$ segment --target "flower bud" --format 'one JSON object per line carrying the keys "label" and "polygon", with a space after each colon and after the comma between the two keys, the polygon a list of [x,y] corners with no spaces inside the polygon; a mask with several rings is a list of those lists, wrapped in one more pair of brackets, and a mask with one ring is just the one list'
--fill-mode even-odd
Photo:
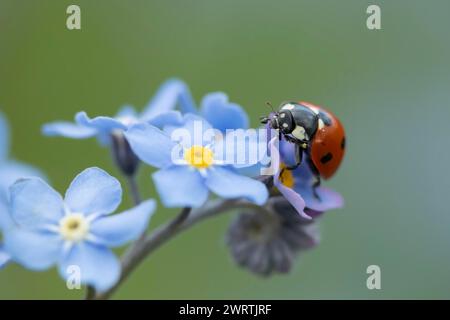
{"label": "flower bud", "polygon": [[112,149],[112,153],[116,164],[125,175],[129,176],[133,176],[136,172],[138,168],[139,164],[139,160],[132,150],[122,131],[121,130],[117,130],[111,133]]}

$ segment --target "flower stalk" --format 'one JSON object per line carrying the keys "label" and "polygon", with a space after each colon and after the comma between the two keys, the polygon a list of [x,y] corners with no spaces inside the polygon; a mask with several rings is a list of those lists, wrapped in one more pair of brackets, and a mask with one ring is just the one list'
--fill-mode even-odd
{"label": "flower stalk", "polygon": [[126,251],[121,260],[122,267],[122,271],[120,279],[112,288],[105,292],[97,294],[94,299],[102,300],[110,298],[111,296],[142,261],[161,246],[174,238],[179,234],[189,229],[201,221],[217,216],[222,213],[228,212],[235,209],[250,208],[256,210],[265,211],[266,209],[251,202],[244,200],[235,200],[217,199],[208,202],[201,208],[191,210],[188,208],[183,209],[177,217],[158,228],[151,234],[147,236],[141,241],[137,241],[130,249]]}

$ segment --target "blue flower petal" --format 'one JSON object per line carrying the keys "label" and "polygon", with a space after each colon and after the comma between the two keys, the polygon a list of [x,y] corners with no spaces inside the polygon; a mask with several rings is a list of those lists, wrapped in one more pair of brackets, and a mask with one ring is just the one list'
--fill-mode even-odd
{"label": "blue flower petal", "polygon": [[311,209],[318,212],[322,212],[335,209],[342,208],[344,205],[344,200],[342,196],[337,192],[329,188],[325,187],[318,187],[316,190],[319,199],[314,196],[312,187],[301,186],[303,187],[294,187],[295,191],[301,194],[305,202],[307,208]]}
{"label": "blue flower petal", "polygon": [[305,202],[301,195],[292,189],[286,186],[279,180],[281,172],[280,167],[280,159],[281,155],[279,150],[277,146],[277,142],[279,142],[278,137],[274,136],[270,141],[268,145],[269,147],[272,162],[271,167],[276,168],[273,180],[275,185],[281,193],[290,203],[296,210],[300,216],[306,219],[312,219],[305,211]]}
{"label": "blue flower petal", "polygon": [[5,159],[6,159],[9,153],[9,129],[8,124],[6,119],[0,111],[0,162]]}
{"label": "blue flower petal", "polygon": [[162,84],[155,95],[147,105],[142,113],[141,118],[144,121],[149,120],[157,115],[174,109],[179,104],[180,108],[184,113],[191,112],[196,112],[195,104],[187,86],[184,82],[178,79],[170,79]]}
{"label": "blue flower petal", "polygon": [[32,177],[38,177],[45,178],[42,172],[35,168],[29,165],[16,161],[9,161],[3,162],[0,166],[0,194],[5,194],[8,198],[8,190],[11,185],[19,179],[23,178]]}
{"label": "blue flower petal", "polygon": [[95,213],[108,214],[116,210],[121,202],[122,196],[122,189],[118,180],[103,170],[95,167],[89,168],[80,173],[72,182],[65,195],[65,202],[72,212],[77,213],[82,213],[87,215]]}
{"label": "blue flower petal", "polygon": [[59,265],[59,274],[65,279],[72,275],[72,271],[74,266],[79,268],[81,279],[81,283],[93,285],[95,289],[101,292],[106,291],[116,283],[120,275],[120,263],[116,256],[107,248],[103,246],[99,246],[88,242],[80,242],[73,247],[68,254],[64,257]]}
{"label": "blue flower petal", "polygon": [[7,203],[7,198],[5,197],[0,196],[0,230],[6,230],[14,226],[14,222],[11,217],[9,212],[8,201]]}
{"label": "blue flower petal", "polygon": [[45,124],[42,127],[42,133],[47,136],[59,136],[77,139],[83,139],[92,137],[97,134],[97,129],[88,127],[81,125],[68,122],[55,122],[51,123]]}
{"label": "blue flower petal", "polygon": [[268,191],[265,185],[261,182],[245,176],[242,176],[224,167],[215,167],[208,171],[206,178],[206,183],[209,189],[221,197],[226,198],[244,198],[259,205],[264,204],[268,198]]}
{"label": "blue flower petal", "polygon": [[216,141],[212,147],[214,154],[214,159],[219,161],[224,164],[232,165],[236,168],[243,168],[258,165],[266,156],[267,144],[266,137],[259,137],[256,131],[252,133],[242,129],[238,129],[223,135],[221,134],[216,136]]}
{"label": "blue flower petal", "polygon": [[109,132],[115,129],[120,129],[124,130],[127,129],[127,125],[120,121],[114,118],[103,116],[93,118],[89,118],[86,112],[78,112],[75,117],[76,122],[80,125],[97,129],[98,131]]}
{"label": "blue flower petal", "polygon": [[21,226],[34,227],[43,224],[53,224],[58,223],[60,219],[64,214],[64,203],[59,193],[58,193],[45,182],[39,178],[28,178],[19,180],[10,187],[10,213],[13,220]]}
{"label": "blue flower petal", "polygon": [[182,114],[178,111],[176,111],[172,110],[158,115],[148,121],[148,124],[152,125],[159,128],[163,128],[165,126],[181,126],[183,123],[183,118]]}
{"label": "blue flower petal", "polygon": [[138,118],[138,114],[134,107],[133,107],[129,105],[124,105],[126,106],[121,107],[115,118],[132,118],[136,119]]}
{"label": "blue flower petal", "polygon": [[11,260],[11,258],[10,254],[5,251],[3,247],[3,246],[0,245],[0,269],[4,268]]}
{"label": "blue flower petal", "polygon": [[10,254],[13,260],[32,270],[44,270],[56,263],[60,256],[62,249],[63,241],[57,233],[37,232],[16,228],[5,233],[4,238],[6,251]]}
{"label": "blue flower petal", "polygon": [[167,207],[199,207],[207,200],[209,192],[204,183],[204,179],[196,169],[186,166],[172,166],[158,171],[153,174],[153,179],[157,190],[160,196],[162,203]]}
{"label": "blue flower petal", "polygon": [[186,148],[190,147],[194,145],[209,145],[215,142],[217,135],[221,133],[218,129],[214,129],[204,118],[195,114],[189,113],[183,116],[183,126],[174,126],[166,125],[164,128],[164,132],[169,136]]}
{"label": "blue flower petal", "polygon": [[305,207],[306,205],[302,195],[301,195],[292,189],[287,187],[283,185],[279,179],[279,171],[274,177],[274,184],[282,194],[296,210],[299,214],[302,217],[306,219],[311,219],[311,217],[306,213],[305,212]]}
{"label": "blue flower petal", "polygon": [[93,221],[90,228],[90,231],[100,243],[109,247],[113,247],[120,246],[130,241],[138,238],[146,229],[150,219],[154,212],[156,205],[155,200],[148,200],[133,208],[122,213],[116,214],[111,216],[103,217]]}
{"label": "blue flower petal", "polygon": [[159,168],[169,165],[172,163],[171,153],[176,144],[170,138],[167,134],[155,127],[147,124],[139,124],[135,125],[125,132],[125,135],[134,153],[143,161],[152,166]]}
{"label": "blue flower petal", "polygon": [[246,113],[242,107],[234,103],[229,102],[226,94],[219,92],[214,93],[210,93],[203,98],[201,105],[201,115],[215,128],[224,132],[228,129],[247,129],[249,125],[249,120]]}

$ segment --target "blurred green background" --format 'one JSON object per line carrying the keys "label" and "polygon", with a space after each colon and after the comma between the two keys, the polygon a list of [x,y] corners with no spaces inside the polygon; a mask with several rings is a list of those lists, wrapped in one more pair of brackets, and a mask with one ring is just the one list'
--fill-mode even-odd
{"label": "blurred green background", "polygon": [[[78,172],[89,166],[100,166],[118,177],[107,150],[99,148],[95,140],[78,141],[40,136],[40,125],[58,119],[71,120],[77,111],[85,110],[91,115],[112,115],[126,102],[142,109],[162,81],[175,75],[188,82],[197,101],[207,92],[220,90],[229,94],[231,100],[245,106],[255,127],[268,110],[264,103],[269,100],[275,105],[284,100],[301,99],[326,106],[340,117],[347,129],[348,153],[339,173],[326,184],[341,192],[347,201],[344,209],[328,213],[321,221],[322,241],[319,247],[299,257],[290,275],[260,279],[233,265],[223,239],[231,215],[225,215],[200,225],[159,250],[141,266],[116,294],[115,298],[141,299],[196,298],[275,298],[303,299],[329,298],[344,299],[367,298],[450,298],[450,210],[447,206],[450,188],[449,162],[450,78],[449,1],[298,1],[227,0],[131,1],[0,0],[0,105],[13,127],[13,156],[42,168],[57,189],[63,191]],[[81,298],[83,291],[69,291],[54,269],[39,274],[12,265],[0,272],[0,298]],[[366,7],[375,2],[382,11],[382,30],[372,32],[366,28]],[[66,30],[66,7],[74,3],[81,7],[82,31]],[[380,265],[382,274],[382,290],[366,289],[366,267],[372,264]],[[149,177],[149,168],[141,170],[140,182],[146,197],[156,196]],[[153,227],[174,216],[175,211],[160,209],[153,221]],[[127,197],[123,208],[131,203]]]}

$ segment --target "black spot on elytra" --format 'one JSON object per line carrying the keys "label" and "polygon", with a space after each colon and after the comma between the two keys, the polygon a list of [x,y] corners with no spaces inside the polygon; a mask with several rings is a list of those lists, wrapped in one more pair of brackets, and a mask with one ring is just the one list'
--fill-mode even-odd
{"label": "black spot on elytra", "polygon": [[344,136],[341,142],[341,149],[345,149],[346,145],[346,139]]}
{"label": "black spot on elytra", "polygon": [[329,153],[325,154],[325,155],[321,157],[320,161],[322,164],[326,164],[328,162],[332,160],[333,156],[331,153]]}

